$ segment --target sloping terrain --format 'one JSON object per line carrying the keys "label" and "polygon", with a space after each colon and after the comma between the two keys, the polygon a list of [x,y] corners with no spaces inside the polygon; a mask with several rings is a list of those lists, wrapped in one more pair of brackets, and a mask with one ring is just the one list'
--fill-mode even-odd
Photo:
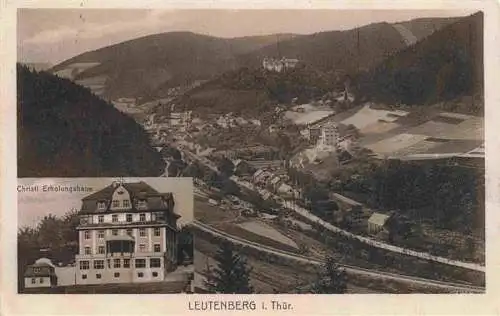
{"label": "sloping terrain", "polygon": [[[444,101],[451,101],[463,96],[483,95],[483,15],[481,11],[473,15],[461,19],[432,34],[423,40],[392,56],[378,66],[368,72],[361,74],[357,79],[357,90],[364,98],[383,103],[424,104],[431,104]],[[477,107],[480,111],[480,106],[473,104],[469,107]]]}
{"label": "sloping terrain", "polygon": [[131,118],[115,109],[112,105],[98,98],[87,89],[81,87],[66,79],[62,79],[45,72],[31,72],[26,67],[18,66],[18,92],[17,96],[18,110],[18,177],[25,177],[133,176],[157,176],[163,172],[164,164],[160,154],[151,146],[146,131]]}
{"label": "sloping terrain", "polygon": [[402,22],[396,24],[403,26],[406,29],[419,41],[430,35],[435,32],[450,24],[458,21],[461,17],[455,17],[451,18],[420,18]]}
{"label": "sloping terrain", "polygon": [[64,77],[69,77],[85,86],[92,85],[98,94],[110,100],[122,97],[144,97],[144,102],[169,95],[169,89],[178,86],[189,85],[201,80],[209,80],[226,71],[246,67],[260,67],[263,57],[284,56],[298,59],[310,67],[323,71],[332,71],[342,76],[346,73],[353,75],[359,69],[368,69],[379,63],[388,56],[406,47],[407,37],[413,37],[419,40],[448,23],[448,19],[425,19],[398,23],[407,31],[403,35],[390,23],[377,23],[346,31],[329,31],[309,35],[277,34],[262,36],[252,36],[227,39],[185,32],[174,32],[151,35],[127,41],[78,55],[52,68],[53,72]]}
{"label": "sloping terrain", "polygon": [[285,56],[289,58],[297,58],[303,63],[322,70],[334,71],[340,69],[344,72],[354,74],[359,69],[367,69],[382,61],[389,55],[406,47],[404,40],[397,30],[388,23],[377,23],[346,31],[335,31],[321,32],[284,41],[277,45],[270,45],[254,52],[242,56],[238,59],[242,65],[252,67],[258,66],[264,57],[270,57]]}
{"label": "sloping terrain", "polygon": [[[75,81],[97,77],[106,77],[104,96],[109,99],[124,97],[149,96],[154,94],[155,90],[163,90],[167,87],[173,87],[194,82],[192,81],[210,79],[213,75],[236,67],[234,56],[256,49],[276,41],[276,36],[261,36],[230,39],[219,38],[187,32],[171,32],[142,37],[85,53],[70,59],[54,67],[52,71],[56,73],[73,68],[73,65],[95,63],[96,65],[78,72],[74,77]],[[285,34],[283,38],[289,38],[295,35]]]}

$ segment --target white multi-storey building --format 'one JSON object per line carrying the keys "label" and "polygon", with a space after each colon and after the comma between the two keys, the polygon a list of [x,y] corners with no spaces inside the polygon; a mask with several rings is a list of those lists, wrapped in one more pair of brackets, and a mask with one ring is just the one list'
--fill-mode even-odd
{"label": "white multi-storey building", "polygon": [[332,122],[329,122],[321,126],[321,131],[318,143],[319,146],[336,148],[338,144],[339,136],[338,129],[336,124]]}
{"label": "white multi-storey building", "polygon": [[263,59],[262,64],[263,68],[269,71],[281,72],[285,70],[295,68],[299,61],[298,59],[290,59],[283,57],[281,59],[267,58],[267,57]]}
{"label": "white multi-storey building", "polygon": [[97,192],[82,199],[82,207],[80,213],[80,224],[77,228],[79,233],[79,252],[76,256],[76,284],[94,284],[163,281],[168,272],[175,269],[177,258],[177,220],[180,216],[173,212],[174,202],[172,193],[160,193],[150,186],[143,182],[135,183],[115,183]]}

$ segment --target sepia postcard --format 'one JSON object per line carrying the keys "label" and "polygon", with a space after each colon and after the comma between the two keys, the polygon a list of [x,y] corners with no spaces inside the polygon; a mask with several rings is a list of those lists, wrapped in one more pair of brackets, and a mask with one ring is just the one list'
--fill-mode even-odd
{"label": "sepia postcard", "polygon": [[24,178],[19,180],[17,188],[18,194],[18,293],[37,294],[60,293],[65,294],[106,294],[187,293],[192,292],[191,285],[194,278],[193,251],[193,236],[187,229],[193,219],[192,180],[188,178],[147,178],[143,179],[75,178]]}
{"label": "sepia postcard", "polygon": [[257,3],[173,3],[147,2],[142,7],[127,0],[103,6],[97,0],[71,3],[23,1],[6,4],[2,72],[2,199],[2,312],[6,315],[133,314],[240,313],[317,315],[338,314],[433,314],[490,315],[499,313],[498,198],[496,155],[495,119],[500,98],[494,83],[500,64],[494,40],[499,37],[499,5],[491,1],[445,1],[436,4],[398,1],[377,4],[360,1],[349,3],[302,2],[269,4]]}

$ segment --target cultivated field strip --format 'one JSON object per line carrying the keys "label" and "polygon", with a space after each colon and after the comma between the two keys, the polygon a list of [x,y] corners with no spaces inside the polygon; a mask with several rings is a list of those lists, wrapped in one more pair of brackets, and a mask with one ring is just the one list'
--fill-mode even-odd
{"label": "cultivated field strip", "polygon": [[[416,277],[397,274],[372,270],[344,264],[339,264],[349,273],[356,274],[360,274],[377,278],[381,278],[390,279],[402,282],[416,283],[422,285],[448,289],[453,291],[467,293],[484,293],[485,289],[483,287],[473,286],[433,280]],[[284,258],[318,266],[324,263],[320,260],[315,259],[277,249],[237,237],[216,229],[210,226],[195,220],[191,225],[210,234],[223,238],[241,246],[253,248],[260,251],[276,255]]]}

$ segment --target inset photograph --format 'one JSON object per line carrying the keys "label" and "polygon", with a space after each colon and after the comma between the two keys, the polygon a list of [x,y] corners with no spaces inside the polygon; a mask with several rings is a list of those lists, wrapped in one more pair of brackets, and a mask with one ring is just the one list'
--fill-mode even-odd
{"label": "inset photograph", "polygon": [[132,293],[137,294],[160,293],[190,293],[194,276],[193,253],[193,237],[188,228],[193,219],[193,186],[191,178],[27,178],[18,180],[18,293],[38,294],[57,293],[71,294],[119,294]]}

